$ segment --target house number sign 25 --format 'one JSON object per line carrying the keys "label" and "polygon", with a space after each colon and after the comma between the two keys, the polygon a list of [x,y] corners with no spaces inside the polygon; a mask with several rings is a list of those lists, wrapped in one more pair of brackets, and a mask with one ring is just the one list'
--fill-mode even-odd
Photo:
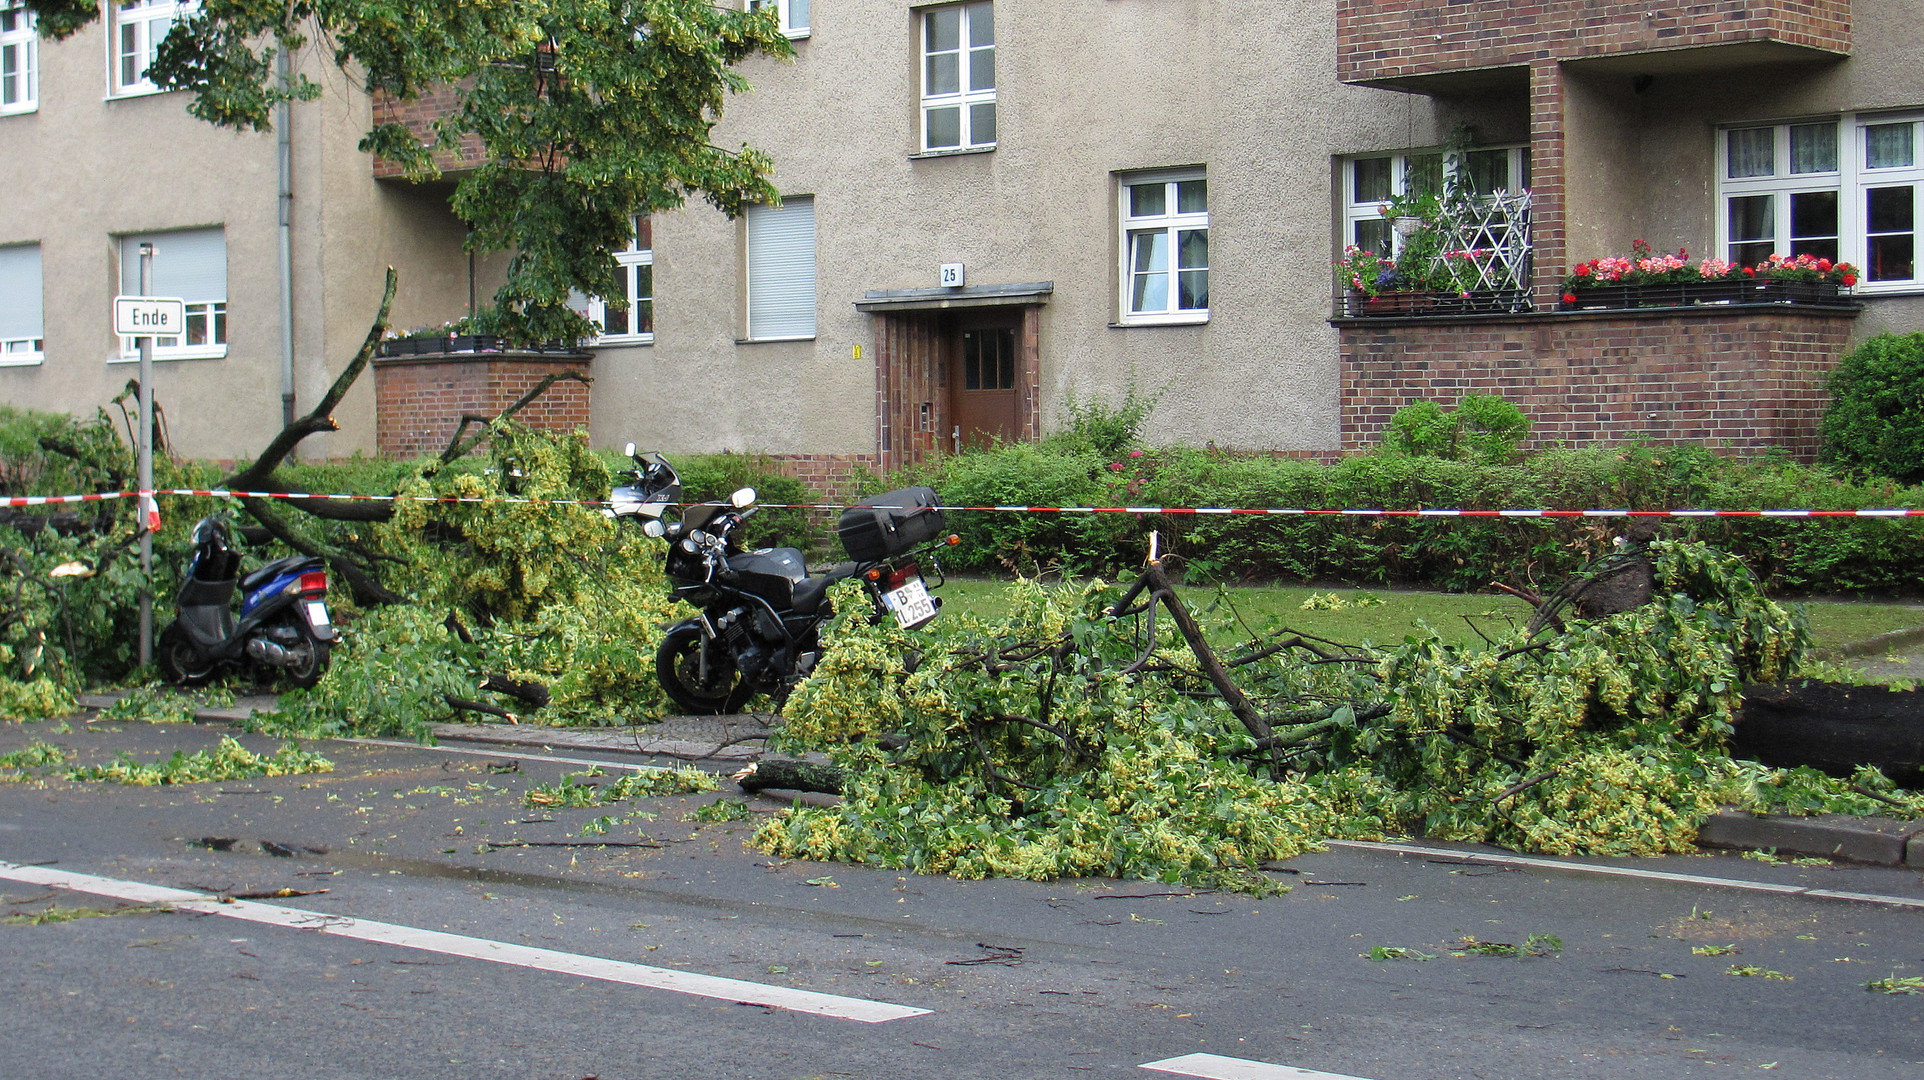
{"label": "house number sign 25", "polygon": [[947,263],[940,266],[940,286],[945,288],[960,287],[964,286],[965,282],[964,263]]}

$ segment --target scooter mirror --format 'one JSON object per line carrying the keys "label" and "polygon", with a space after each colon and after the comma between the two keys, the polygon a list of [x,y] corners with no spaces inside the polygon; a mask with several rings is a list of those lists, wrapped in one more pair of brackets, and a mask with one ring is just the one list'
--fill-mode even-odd
{"label": "scooter mirror", "polygon": [[642,523],[642,530],[645,535],[655,538],[659,538],[665,535],[666,525],[658,518],[651,518]]}
{"label": "scooter mirror", "polygon": [[624,455],[632,458],[635,454],[636,450],[636,444],[632,441],[625,444]]}
{"label": "scooter mirror", "polygon": [[731,504],[738,509],[747,507],[755,503],[757,495],[756,491],[751,487],[745,487],[735,491],[731,497]]}

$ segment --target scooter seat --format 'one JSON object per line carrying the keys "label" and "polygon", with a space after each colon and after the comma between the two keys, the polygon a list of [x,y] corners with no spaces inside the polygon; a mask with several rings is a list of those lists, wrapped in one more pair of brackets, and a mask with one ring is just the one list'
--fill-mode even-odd
{"label": "scooter seat", "polygon": [[817,610],[830,585],[853,576],[857,573],[860,564],[853,562],[844,562],[835,565],[819,576],[812,576],[794,584],[791,593],[791,605],[794,612],[803,615],[813,615]]}
{"label": "scooter seat", "polygon": [[269,563],[244,577],[241,583],[242,591],[249,592],[279,576],[297,569],[304,568],[304,564],[319,564],[320,560],[307,556],[296,555],[283,558]]}

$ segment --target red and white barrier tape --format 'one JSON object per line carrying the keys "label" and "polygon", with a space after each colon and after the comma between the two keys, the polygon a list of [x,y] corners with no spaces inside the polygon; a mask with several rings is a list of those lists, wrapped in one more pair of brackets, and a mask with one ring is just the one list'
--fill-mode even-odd
{"label": "red and white barrier tape", "polygon": [[[948,512],[1072,513],[1122,513],[1140,515],[1227,515],[1488,518],[1887,518],[1924,517],[1924,509],[1897,508],[1842,510],[1787,509],[1741,510],[1689,509],[1648,510],[1618,509],[1557,510],[1551,509],[1343,509],[1115,506],[944,505],[933,508]],[[214,489],[158,489],[150,492],[124,491],[76,495],[0,497],[0,506],[37,506],[145,497],[148,514],[154,513],[153,496],[184,496],[336,501],[539,504],[599,507],[613,505],[605,500],[572,500],[485,496],[478,497],[301,493]],[[796,504],[760,503],[762,508],[838,511],[848,508],[841,504]],[[921,509],[917,507],[877,506],[881,509]]]}

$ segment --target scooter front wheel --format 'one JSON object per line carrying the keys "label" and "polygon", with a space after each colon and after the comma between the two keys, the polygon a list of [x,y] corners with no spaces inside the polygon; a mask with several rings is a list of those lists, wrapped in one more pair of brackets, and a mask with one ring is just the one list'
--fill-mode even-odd
{"label": "scooter front wheel", "polygon": [[663,690],[676,705],[694,715],[726,714],[738,712],[756,692],[741,677],[732,658],[723,647],[709,650],[706,679],[701,678],[703,641],[699,626],[681,625],[670,630],[657,651],[656,672]]}
{"label": "scooter front wheel", "polygon": [[181,686],[198,686],[207,682],[212,675],[216,664],[203,658],[186,633],[176,622],[164,629],[156,642],[155,657],[162,676],[169,682]]}

